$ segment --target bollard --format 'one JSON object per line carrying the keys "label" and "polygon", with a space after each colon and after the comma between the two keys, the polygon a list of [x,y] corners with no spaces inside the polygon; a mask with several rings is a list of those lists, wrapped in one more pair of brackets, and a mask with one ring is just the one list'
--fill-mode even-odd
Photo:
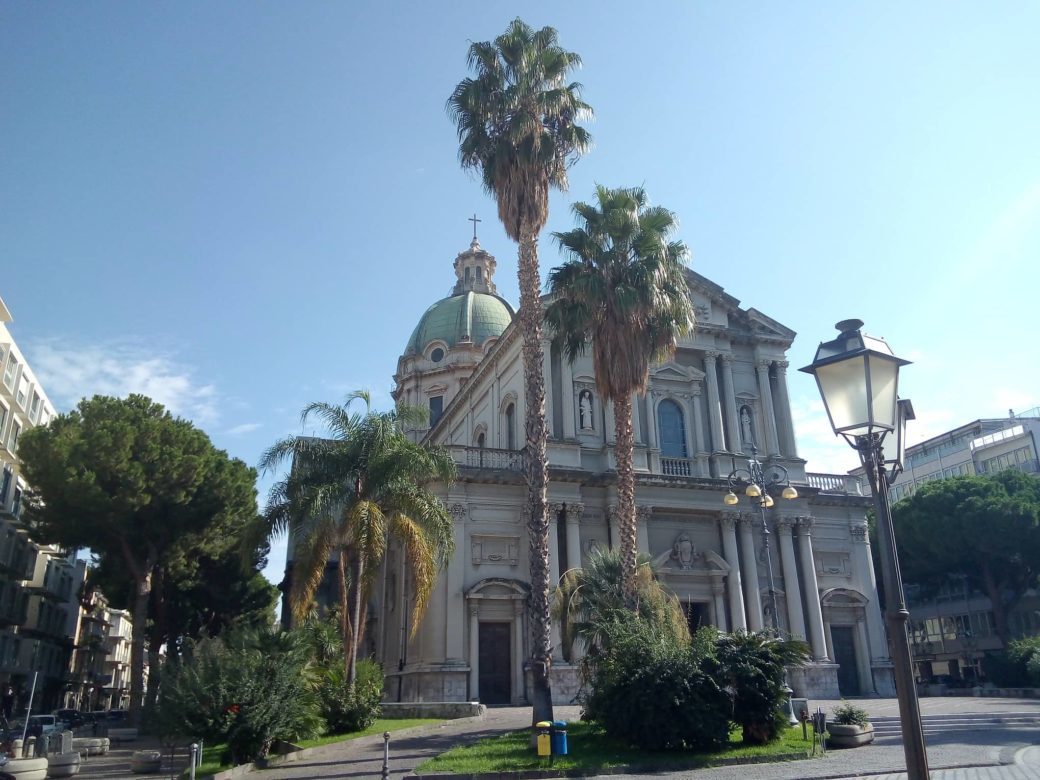
{"label": "bollard", "polygon": [[203,762],[204,740],[200,739],[197,743],[198,747],[197,756],[196,766],[200,768]]}
{"label": "bollard", "polygon": [[192,743],[190,746],[190,769],[189,774],[190,780],[195,780],[197,764],[197,759],[199,751],[197,743]]}
{"label": "bollard", "polygon": [[389,763],[389,746],[390,732],[386,730],[383,734],[384,742],[384,756],[381,776],[382,780],[389,780],[390,776]]}

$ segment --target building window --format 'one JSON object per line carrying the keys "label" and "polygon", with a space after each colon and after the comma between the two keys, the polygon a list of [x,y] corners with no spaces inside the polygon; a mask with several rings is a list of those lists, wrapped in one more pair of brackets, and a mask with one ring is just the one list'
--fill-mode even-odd
{"label": "building window", "polygon": [[28,379],[23,375],[19,380],[16,395],[16,399],[18,406],[24,409],[26,405],[28,390]]}
{"label": "building window", "polygon": [[484,449],[486,439],[485,434],[483,431],[478,434],[477,439],[477,447],[480,449]]}
{"label": "building window", "polygon": [[[11,485],[13,478],[13,471],[10,466],[5,466],[3,471],[2,482],[0,482],[0,506],[6,506]],[[10,531],[8,535],[10,537]]]}
{"label": "building window", "polygon": [[436,363],[441,361],[444,357],[444,350],[438,347],[434,349],[431,353],[430,357],[431,361]]}
{"label": "building window", "polygon": [[35,391],[32,396],[32,400],[29,413],[31,422],[36,423],[38,414],[40,409],[41,401],[39,394]]}
{"label": "building window", "polygon": [[4,383],[10,390],[12,387],[14,378],[17,368],[18,363],[14,356],[11,354],[4,375]]}
{"label": "building window", "polygon": [[443,396],[431,396],[429,399],[430,423],[431,427],[435,426],[443,412]]}
{"label": "building window", "polygon": [[3,442],[4,432],[5,426],[7,421],[8,411],[7,407],[0,403],[0,442]]}
{"label": "building window", "polygon": [[661,454],[666,457],[687,458],[688,454],[683,413],[678,404],[671,400],[665,398],[658,407],[658,423]]}
{"label": "building window", "polygon": [[17,445],[21,430],[21,425],[13,421],[9,443],[9,450],[13,453],[15,453],[17,449]]}
{"label": "building window", "polygon": [[509,450],[516,450],[516,435],[515,404],[511,403],[506,407],[505,414],[505,420],[506,448]]}

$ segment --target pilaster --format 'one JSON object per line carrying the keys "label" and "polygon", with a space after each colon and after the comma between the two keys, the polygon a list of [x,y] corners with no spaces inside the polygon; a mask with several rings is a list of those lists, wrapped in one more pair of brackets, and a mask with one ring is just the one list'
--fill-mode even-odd
{"label": "pilaster", "polygon": [[746,630],[747,626],[742,595],[740,563],[737,546],[736,533],[736,528],[738,516],[734,513],[723,513],[719,520],[722,536],[724,558],[729,566],[730,570],[726,580],[726,589],[729,602],[730,616],[733,630]]}
{"label": "pilaster", "polygon": [[792,529],[796,522],[795,518],[784,517],[776,520],[776,528],[781,555],[783,579],[791,637],[800,640],[804,640],[806,635],[800,588],[792,536]]}
{"label": "pilaster", "polygon": [[763,412],[762,426],[765,434],[767,453],[771,455],[778,454],[776,421],[769,377],[769,368],[772,361],[765,359],[758,359],[756,363],[756,371]]}
{"label": "pilaster", "polygon": [[757,517],[752,514],[743,513],[739,519],[742,562],[742,577],[748,622],[751,631],[761,631],[764,627],[756,552],[754,542],[753,530]]}
{"label": "pilaster", "polygon": [[808,516],[798,517],[797,525],[799,533],[799,542],[802,574],[804,578],[805,600],[808,617],[808,624],[810,643],[814,659],[823,662],[829,662],[825,640],[823,619],[811,535],[814,519]]}

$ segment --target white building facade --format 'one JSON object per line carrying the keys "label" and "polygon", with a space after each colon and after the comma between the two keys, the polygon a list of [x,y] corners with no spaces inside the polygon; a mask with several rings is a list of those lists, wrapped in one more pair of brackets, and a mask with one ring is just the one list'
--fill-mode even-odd
{"label": "white building facade", "polygon": [[[870,501],[848,475],[808,475],[798,454],[787,388],[787,352],[796,334],[759,311],[744,307],[717,285],[691,271],[688,277],[698,325],[669,361],[652,367],[648,392],[633,399],[639,549],[656,560],[662,583],[679,597],[692,627],[711,624],[723,630],[760,630],[775,626],[810,645],[814,663],[790,675],[797,696],[893,695],[891,666],[877,596],[864,516]],[[530,647],[528,538],[523,516],[526,491],[520,472],[525,410],[520,332],[512,323],[512,308],[493,293],[494,259],[475,242],[455,260],[457,288],[424,313],[397,365],[395,399],[431,408],[433,426],[414,435],[448,448],[459,466],[459,480],[441,495],[455,519],[455,554],[439,580],[422,623],[409,641],[409,595],[401,556],[392,549],[369,611],[368,642],[388,673],[387,695],[389,699],[517,704],[527,701]],[[543,345],[548,440],[551,580],[582,564],[592,550],[618,544],[613,408],[598,397],[590,356],[570,365],[547,340]],[[725,507],[726,475],[745,464],[754,444],[768,472],[782,466],[800,494],[794,501],[778,500],[765,517],[743,497],[739,506]],[[553,697],[560,703],[572,702],[578,691],[578,649],[564,649],[554,628]],[[763,547],[763,521],[770,529],[775,613]]]}

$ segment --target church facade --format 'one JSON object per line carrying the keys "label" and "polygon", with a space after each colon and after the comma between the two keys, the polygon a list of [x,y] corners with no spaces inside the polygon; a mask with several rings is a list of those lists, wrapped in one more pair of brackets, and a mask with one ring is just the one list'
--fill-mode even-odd
{"label": "church facade", "polygon": [[[708,624],[727,631],[775,628],[810,645],[813,662],[788,676],[796,695],[817,698],[895,693],[886,637],[878,602],[865,518],[870,501],[848,475],[807,474],[798,453],[786,382],[787,359],[795,333],[754,308],[742,308],[738,300],[701,275],[689,271],[688,281],[697,317],[696,327],[668,361],[652,367],[648,391],[633,400],[638,547],[656,561],[660,579],[679,599],[693,628]],[[387,672],[387,699],[409,701],[481,701],[488,704],[523,704],[529,691],[528,542],[522,510],[526,493],[521,473],[524,409],[521,339],[510,305],[495,293],[495,260],[474,240],[454,261],[457,282],[452,295],[435,303],[422,317],[398,362],[394,398],[431,409],[431,425],[413,435],[447,448],[459,465],[459,480],[440,494],[455,519],[456,550],[417,629],[408,624],[410,606],[401,557],[391,550],[370,606],[367,641]],[[588,355],[571,365],[547,339],[543,347],[548,425],[551,578],[581,564],[593,549],[618,544],[612,406],[599,400]],[[800,496],[763,510],[742,495],[737,506],[725,506],[728,473],[746,465],[753,445],[768,472],[782,466]],[[563,648],[554,628],[553,695],[558,703],[570,703],[577,694],[580,647]],[[764,524],[770,530],[766,556]]]}

